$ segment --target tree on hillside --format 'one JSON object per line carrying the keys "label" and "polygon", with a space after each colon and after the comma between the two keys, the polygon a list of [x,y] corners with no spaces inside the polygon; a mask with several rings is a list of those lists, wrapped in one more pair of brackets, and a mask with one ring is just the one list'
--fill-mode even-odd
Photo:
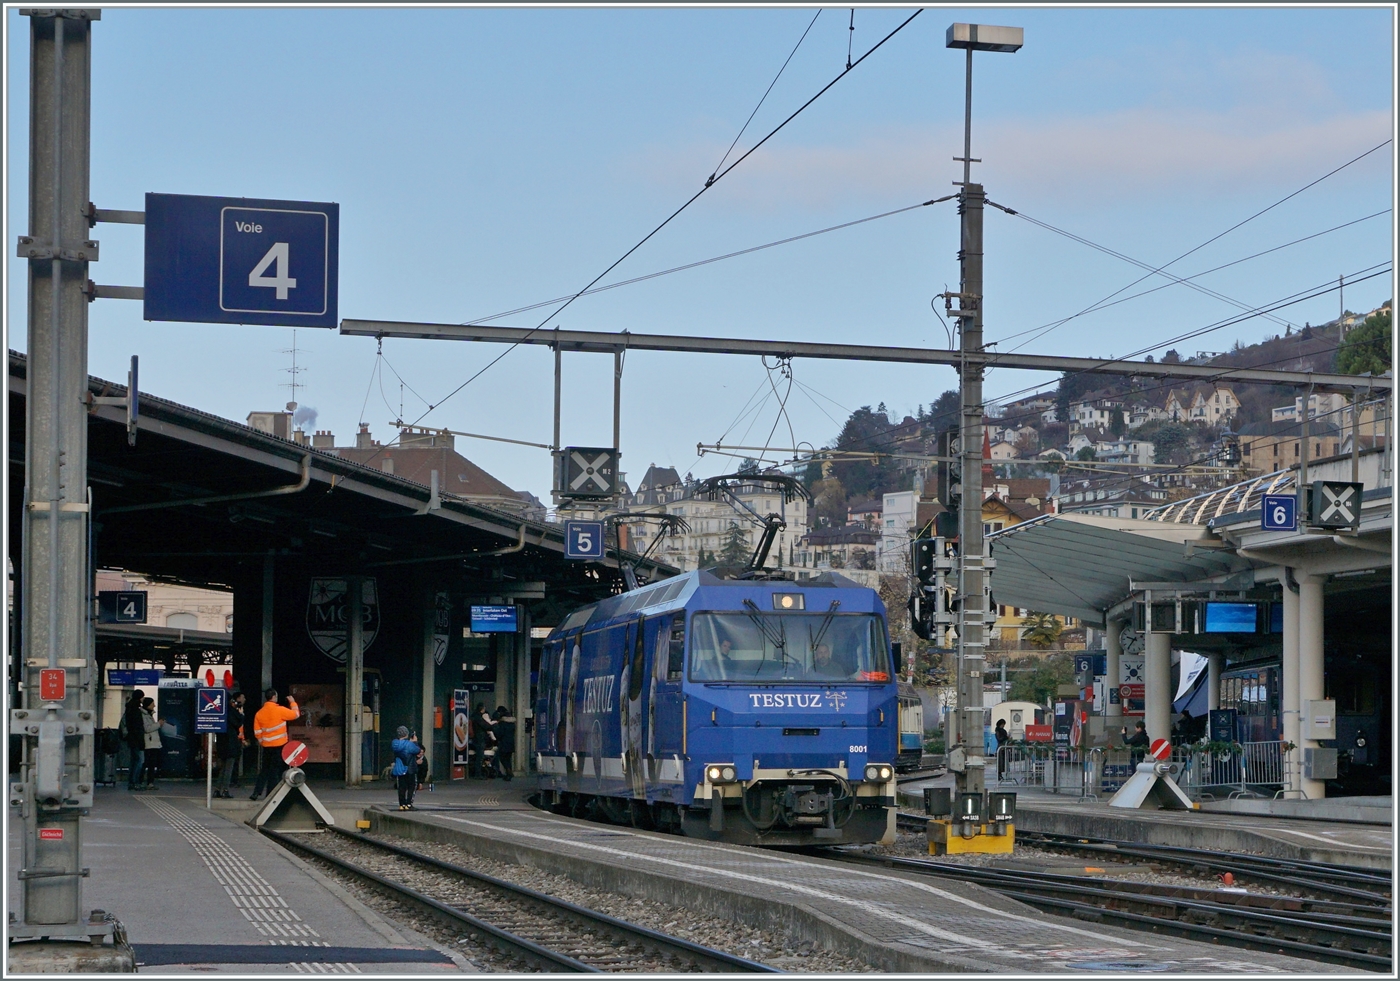
{"label": "tree on hillside", "polygon": [[1168,423],[1159,427],[1152,435],[1155,459],[1159,462],[1184,463],[1184,457],[1191,447],[1193,434],[1187,425],[1179,423]]}
{"label": "tree on hillside", "polygon": [[958,429],[961,402],[959,392],[955,389],[950,389],[943,392],[928,408],[926,413],[921,414],[920,418],[935,436],[945,431]]}
{"label": "tree on hillside", "polygon": [[727,566],[739,566],[745,564],[750,557],[749,543],[744,532],[736,522],[731,521],[722,544],[719,556],[720,564]]}
{"label": "tree on hillside", "polygon": [[[918,439],[920,428],[915,420],[908,426],[896,425],[889,417],[886,407],[882,402],[876,409],[864,405],[853,412],[844,425],[835,443],[835,449],[865,452],[900,452],[899,441],[907,439]],[[896,467],[895,462],[887,458],[879,460],[856,459],[837,462],[832,465],[832,475],[839,480],[847,494],[855,498],[876,497],[886,492],[901,489],[901,483],[907,483],[907,474]]]}
{"label": "tree on hillside", "polygon": [[1174,348],[1166,352],[1162,359],[1162,363],[1167,364],[1174,364],[1181,363],[1182,359],[1180,355]]}
{"label": "tree on hillside", "polygon": [[846,524],[847,508],[847,494],[840,480],[833,477],[817,481],[813,487],[813,501],[811,513],[817,520],[813,526],[820,526],[824,521],[825,526],[838,527]]}
{"label": "tree on hillside", "polygon": [[1096,457],[1096,452],[1094,446],[1084,446],[1075,454],[1075,459],[1081,461],[1093,461]]}
{"label": "tree on hillside", "polygon": [[1359,326],[1352,329],[1343,341],[1337,355],[1337,370],[1346,374],[1382,373],[1392,367],[1392,314],[1389,309],[1371,315]]}

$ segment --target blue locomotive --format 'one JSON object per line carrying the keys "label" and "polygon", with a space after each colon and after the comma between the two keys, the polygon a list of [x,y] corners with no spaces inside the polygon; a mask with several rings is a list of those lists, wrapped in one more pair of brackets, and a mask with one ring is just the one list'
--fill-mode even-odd
{"label": "blue locomotive", "polygon": [[875,591],[833,573],[800,582],[720,577],[700,570],[605,599],[575,611],[553,630],[544,646],[535,710],[534,745],[540,805],[550,810],[728,842],[780,846],[874,842],[894,839],[899,704],[884,607]]}

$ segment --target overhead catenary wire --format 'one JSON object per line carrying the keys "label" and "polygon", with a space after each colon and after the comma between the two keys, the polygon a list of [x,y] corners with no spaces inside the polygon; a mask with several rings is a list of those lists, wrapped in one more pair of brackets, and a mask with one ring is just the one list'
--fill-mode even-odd
{"label": "overhead catenary wire", "polygon": [[[987,200],[986,204],[1029,223],[1141,268],[1152,270],[1151,264],[1138,260],[1119,251],[1092,241],[1077,234],[1058,227],[1006,206]],[[1154,274],[1163,276],[1171,280],[1174,284],[1186,286],[1203,294],[1230,304],[1240,309],[1251,309],[1250,305],[1188,279],[1160,270],[1153,270]],[[1288,321],[1268,314],[1267,318],[1283,326],[1298,326]]]}
{"label": "overhead catenary wire", "polygon": [[[720,161],[712,172],[708,182],[713,183],[719,171],[757,113],[814,25],[821,12],[819,8],[769,85]],[[848,69],[849,65],[849,52],[848,54]]]}
{"label": "overhead catenary wire", "polygon": [[[1366,216],[1337,225],[1252,254],[1244,257],[1203,270],[1182,279],[1186,280],[1195,280],[1207,275],[1302,243],[1390,213],[1392,209],[1386,208]],[[1140,292],[1098,304],[1088,309],[1085,313],[1094,313],[1180,284],[1176,281],[1170,281]],[[1048,324],[1004,337],[1002,341],[1033,332],[1049,325]]]}
{"label": "overhead catenary wire", "polygon": [[719,171],[685,202],[594,278],[581,290],[548,315],[524,337],[507,346],[505,350],[435,403],[429,405],[428,409],[410,425],[415,425],[442,404],[465,388],[536,333],[580,296],[599,282],[674,220],[719,181],[735,169],[835,85],[903,29],[923,11],[921,7],[903,21],[852,64],[824,86],[733,162]]}
{"label": "overhead catenary wire", "polygon": [[1057,329],[1067,323],[1087,313],[1095,307],[1127,290],[1242,227],[1311,188],[1344,170],[1392,142],[1388,137],[1387,139],[1249,216],[1207,239],[1203,242],[1129,283],[1081,311],[1044,327],[1001,338],[996,343],[1000,343],[1036,330],[1041,332],[1010,350],[1015,351]]}
{"label": "overhead catenary wire", "polygon": [[485,324],[505,317],[537,309],[567,300],[596,294],[700,267],[706,265],[803,240],[901,214],[951,200],[957,195],[948,195],[934,199],[762,244],[699,260],[586,290],[580,293],[539,302],[462,322],[465,325]]}

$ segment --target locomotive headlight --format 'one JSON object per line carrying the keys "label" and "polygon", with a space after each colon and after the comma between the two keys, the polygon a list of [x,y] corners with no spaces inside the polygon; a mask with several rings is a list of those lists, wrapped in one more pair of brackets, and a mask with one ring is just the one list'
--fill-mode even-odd
{"label": "locomotive headlight", "polygon": [[712,782],[717,782],[721,779],[722,769],[718,766],[711,766],[707,768],[707,778]]}
{"label": "locomotive headlight", "polygon": [[706,766],[706,776],[710,783],[724,783],[733,782],[736,777],[736,771],[733,765],[717,764]]}
{"label": "locomotive headlight", "polygon": [[865,780],[872,782],[886,782],[892,778],[893,771],[891,766],[884,764],[868,764],[865,768]]}

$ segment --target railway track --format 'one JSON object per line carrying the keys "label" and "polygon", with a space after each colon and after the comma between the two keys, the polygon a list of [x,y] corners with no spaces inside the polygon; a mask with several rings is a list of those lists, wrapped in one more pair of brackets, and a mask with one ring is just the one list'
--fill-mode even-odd
{"label": "railway track", "polygon": [[[659,972],[783,973],[774,968],[634,924],[397,845],[334,828],[327,828],[320,847],[306,840],[314,835],[278,833],[264,828],[263,833],[282,846],[311,857],[479,939],[524,968],[552,973]],[[415,886],[400,881],[406,876],[415,880]]]}
{"label": "railway track", "polygon": [[[1379,891],[1342,887],[1346,894],[1362,894],[1342,901],[1107,879],[1091,876],[955,865],[921,859],[844,855],[842,859],[975,883],[1045,911],[1082,919],[1251,949],[1287,954],[1364,970],[1389,972],[1392,968],[1392,906]],[[1202,852],[1176,859],[1194,867],[1218,859],[1245,874],[1250,862],[1232,854]],[[1313,868],[1315,873],[1356,883],[1355,875],[1378,877],[1373,872],[1340,866]],[[1274,871],[1265,874],[1272,882],[1281,866],[1316,866],[1320,863],[1286,863],[1281,860],[1265,860],[1263,866]],[[1302,889],[1321,892],[1334,887],[1329,883],[1283,878]],[[1113,850],[1126,857],[1135,849]],[[911,823],[925,824],[915,814]]]}
{"label": "railway track", "polygon": [[[1191,871],[1215,874],[1231,873],[1235,879],[1331,896],[1341,901],[1372,905],[1389,905],[1394,889],[1390,873],[1358,867],[1126,841],[1017,830],[1017,843],[1055,849],[1109,860],[1138,859],[1176,866]],[[923,830],[927,824],[926,816],[900,813],[897,825],[908,830]]]}

